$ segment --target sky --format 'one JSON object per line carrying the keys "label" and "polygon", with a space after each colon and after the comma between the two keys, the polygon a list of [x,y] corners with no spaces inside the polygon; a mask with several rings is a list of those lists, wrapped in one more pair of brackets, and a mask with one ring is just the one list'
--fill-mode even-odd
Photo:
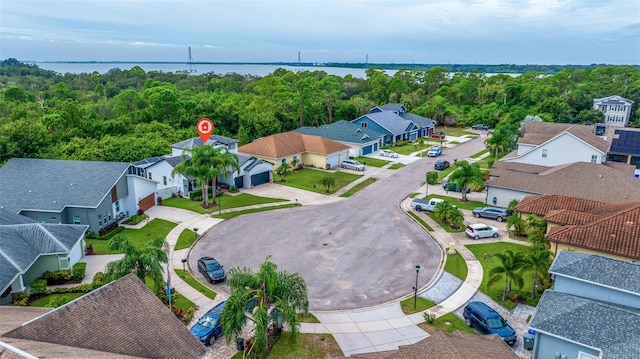
{"label": "sky", "polygon": [[0,5],[0,59],[12,58],[27,61],[187,61],[190,46],[194,62],[297,62],[309,62],[457,64],[579,64],[640,65],[640,0],[634,0],[345,0],[264,0],[258,1],[234,0],[1,0]]}

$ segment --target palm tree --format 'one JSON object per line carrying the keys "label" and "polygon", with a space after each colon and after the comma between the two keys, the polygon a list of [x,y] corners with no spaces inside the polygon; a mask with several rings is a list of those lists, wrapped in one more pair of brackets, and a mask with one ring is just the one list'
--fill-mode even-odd
{"label": "palm tree", "polygon": [[502,298],[503,301],[507,299],[507,294],[511,289],[512,282],[516,284],[520,289],[523,285],[522,270],[526,262],[524,254],[520,252],[515,253],[511,250],[507,250],[503,253],[498,253],[494,255],[500,260],[501,264],[491,269],[489,273],[490,277],[487,283],[487,290],[496,282],[504,277],[505,281]]}
{"label": "palm tree", "polygon": [[551,263],[552,252],[546,249],[542,249],[540,244],[538,244],[538,249],[530,253],[526,256],[526,262],[523,267],[525,270],[532,269],[534,274],[533,281],[531,298],[535,300],[536,290],[536,284],[538,280],[538,276],[542,277],[546,276]]}
{"label": "palm tree", "polygon": [[482,173],[478,163],[470,164],[468,161],[464,160],[462,161],[458,161],[456,165],[457,169],[452,172],[449,177],[449,181],[456,182],[461,190],[462,198],[462,202],[467,202],[467,197],[466,192],[468,188],[473,185],[480,187],[484,185]]}
{"label": "palm tree", "polygon": [[264,358],[269,350],[269,337],[268,330],[274,325],[280,330],[286,322],[295,339],[298,334],[299,326],[298,313],[308,313],[308,298],[306,282],[296,273],[290,273],[283,271],[277,271],[277,266],[270,261],[270,256],[268,256],[255,274],[250,268],[235,268],[230,270],[227,284],[231,288],[231,293],[221,315],[222,330],[227,342],[237,339],[248,319],[253,322],[253,336],[248,352],[253,352],[260,358]]}
{"label": "palm tree", "polygon": [[286,176],[290,173],[291,167],[291,165],[290,164],[285,162],[286,163],[282,163],[276,170],[276,174],[280,176],[281,177],[281,181],[284,182],[286,178]]}
{"label": "palm tree", "polygon": [[446,215],[447,221],[452,229],[453,227],[460,228],[463,224],[464,220],[464,216],[460,209],[456,207],[452,206],[451,207],[447,212]]}
{"label": "palm tree", "polygon": [[[227,147],[214,147],[215,153],[214,167],[217,171],[217,175],[213,177],[215,187],[217,190],[218,178],[220,175],[224,178],[237,171],[239,173],[240,169],[238,157],[236,154],[230,152]],[[214,197],[214,205],[215,203],[215,195]]]}
{"label": "palm tree", "polygon": [[164,237],[159,236],[146,243],[144,247],[140,248],[136,247],[125,235],[119,234],[110,239],[108,243],[109,250],[119,251],[124,253],[124,257],[116,261],[109,262],[106,267],[106,271],[105,275],[108,280],[114,280],[125,276],[131,273],[135,273],[144,283],[147,276],[154,280],[154,292],[158,292],[162,288],[163,282],[163,263],[168,263],[168,255],[163,245],[165,241]]}
{"label": "palm tree", "polygon": [[453,207],[454,206],[449,203],[445,201],[436,204],[434,208],[434,214],[439,220],[443,222],[447,222],[447,220],[448,214]]}
{"label": "palm tree", "polygon": [[328,193],[330,192],[330,188],[335,186],[336,183],[334,178],[330,176],[325,176],[320,180],[320,184],[324,186],[325,188],[325,192]]}

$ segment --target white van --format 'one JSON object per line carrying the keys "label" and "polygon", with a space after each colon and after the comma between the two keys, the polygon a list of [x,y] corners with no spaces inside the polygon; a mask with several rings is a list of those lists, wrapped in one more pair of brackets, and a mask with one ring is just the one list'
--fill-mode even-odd
{"label": "white van", "polygon": [[414,198],[411,203],[411,207],[415,208],[418,211],[423,211],[432,212],[435,210],[435,206],[439,203],[444,202],[444,200],[443,199],[435,198],[428,199],[426,200],[418,198]]}

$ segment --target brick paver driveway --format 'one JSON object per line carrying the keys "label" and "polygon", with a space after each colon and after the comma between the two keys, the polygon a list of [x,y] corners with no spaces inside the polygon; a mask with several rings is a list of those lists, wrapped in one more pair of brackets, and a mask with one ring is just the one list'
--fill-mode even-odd
{"label": "brick paver driveway", "polygon": [[[311,310],[332,310],[360,308],[380,304],[411,294],[416,278],[415,266],[420,264],[419,288],[432,281],[438,271],[443,251],[428,234],[399,208],[399,202],[424,183],[425,172],[433,168],[434,158],[422,158],[369,186],[346,200],[329,204],[305,206],[245,215],[227,220],[213,228],[193,247],[189,257],[190,268],[197,268],[196,260],[203,255],[215,256],[227,269],[246,266],[255,269],[270,255],[279,269],[298,273],[307,281]],[[447,150],[439,159],[463,158],[482,149],[482,139],[476,139]],[[215,284],[215,290],[229,292],[226,284]]]}

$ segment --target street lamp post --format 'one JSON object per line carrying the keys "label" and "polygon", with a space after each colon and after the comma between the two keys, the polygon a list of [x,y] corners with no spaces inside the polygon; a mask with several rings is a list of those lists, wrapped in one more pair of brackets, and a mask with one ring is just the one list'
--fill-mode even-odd
{"label": "street lamp post", "polygon": [[420,265],[416,265],[415,267],[416,271],[416,280],[414,288],[414,310],[416,309],[417,303],[417,298],[418,280],[418,274],[421,268]]}

